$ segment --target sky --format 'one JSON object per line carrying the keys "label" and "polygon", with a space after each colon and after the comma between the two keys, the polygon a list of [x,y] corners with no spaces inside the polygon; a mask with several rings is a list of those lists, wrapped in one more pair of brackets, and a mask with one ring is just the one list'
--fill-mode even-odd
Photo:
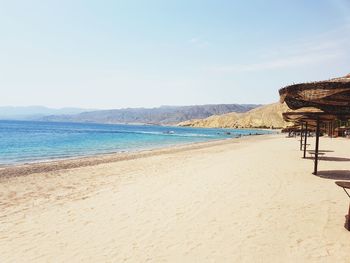
{"label": "sky", "polygon": [[155,107],[162,105],[182,105],[232,103],[254,103],[263,104],[279,101],[278,89],[289,84],[307,81],[322,80],[350,74],[350,0],[248,0],[244,1],[202,0],[134,1],[82,0],[38,1],[0,0],[0,106],[17,106],[40,105],[57,108],[66,107],[98,108]]}

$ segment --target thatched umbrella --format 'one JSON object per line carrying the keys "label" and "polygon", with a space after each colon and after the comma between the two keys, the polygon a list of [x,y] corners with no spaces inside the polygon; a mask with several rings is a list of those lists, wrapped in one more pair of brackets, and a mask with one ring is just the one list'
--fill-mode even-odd
{"label": "thatched umbrella", "polygon": [[[284,133],[293,133],[291,132],[297,133],[301,133],[299,132],[303,131],[302,126],[301,128],[302,123],[300,122],[301,123],[297,122],[293,122],[295,123],[291,126],[288,126],[282,129],[281,132]],[[310,127],[309,125],[308,131],[311,132],[309,131],[313,131],[316,129],[312,129],[311,125]]]}
{"label": "thatched umbrella", "polygon": [[[347,76],[324,81],[299,84],[288,86],[279,90],[280,98],[281,102],[284,102],[293,110],[301,109],[305,107],[314,107],[323,111],[324,112],[305,113],[301,114],[295,113],[284,114],[284,118],[289,120],[304,121],[308,123],[316,122],[316,136],[315,159],[314,174],[317,174],[318,150],[319,140],[320,122],[322,121],[331,123],[335,120],[346,120],[350,119],[350,73]],[[350,189],[350,185],[349,182],[335,182],[341,187]],[[350,232],[350,206],[346,223],[346,227]],[[305,147],[304,149],[304,157],[305,155]]]}
{"label": "thatched umbrella", "polygon": [[[303,157],[306,158],[306,153],[307,135],[306,133],[308,129],[308,125],[312,125],[312,126],[316,125],[316,134],[315,155],[314,170],[313,174],[317,174],[318,163],[319,145],[320,123],[323,122],[330,122],[336,120],[345,120],[350,119],[350,114],[340,113],[329,113],[321,111],[295,111],[293,112],[287,112],[283,113],[283,117],[285,121],[297,123],[305,123],[305,127],[304,148],[304,152]],[[301,138],[301,147],[302,145],[302,136]]]}
{"label": "thatched umbrella", "polygon": [[[299,110],[309,106],[317,109],[315,113],[304,112],[285,114],[284,119],[296,123],[305,122],[306,124],[316,124],[316,138],[314,174],[317,174],[318,150],[320,126],[320,122],[331,122],[338,119],[346,119],[350,113],[350,73],[347,76],[324,81],[296,84],[285,87],[279,90],[280,98],[281,103],[285,102],[291,110]],[[305,146],[304,148],[304,158],[305,156]]]}
{"label": "thatched umbrella", "polygon": [[350,74],[343,77],[331,79],[330,80],[306,83],[296,84],[285,87],[279,90],[281,104],[285,101],[289,108],[295,110],[306,107],[314,107],[326,112],[346,113],[350,113]]}
{"label": "thatched umbrella", "polygon": [[[294,125],[296,125],[300,126],[300,148],[301,152],[303,149],[303,144],[304,146],[304,153],[303,158],[307,157],[306,156],[306,151],[307,141],[308,131],[313,127],[315,131],[317,124],[305,118],[303,118],[305,114],[310,114],[316,112],[322,112],[322,111],[316,108],[311,107],[307,107],[302,109],[291,111],[290,110],[282,114],[285,121],[294,123]],[[303,140],[303,134],[305,135]]]}

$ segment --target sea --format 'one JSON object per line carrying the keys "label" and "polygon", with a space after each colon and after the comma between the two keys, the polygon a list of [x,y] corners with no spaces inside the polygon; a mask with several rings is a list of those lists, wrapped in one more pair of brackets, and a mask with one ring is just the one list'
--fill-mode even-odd
{"label": "sea", "polygon": [[60,159],[88,156],[107,153],[114,153],[131,152],[199,142],[201,142],[245,136],[272,133],[268,130],[248,129],[222,129],[200,128],[147,125],[104,124],[86,123],[74,123],[31,121],[16,121],[0,120],[0,166],[38,162]]}

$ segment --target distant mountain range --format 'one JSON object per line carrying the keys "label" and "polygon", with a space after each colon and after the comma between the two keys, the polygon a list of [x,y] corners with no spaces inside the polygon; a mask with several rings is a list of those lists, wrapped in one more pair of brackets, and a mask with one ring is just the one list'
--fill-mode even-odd
{"label": "distant mountain range", "polygon": [[212,105],[182,106],[163,106],[156,108],[128,108],[124,109],[102,110],[91,111],[74,114],[58,114],[43,117],[39,119],[44,121],[67,122],[81,122],[104,123],[116,124],[117,123],[142,124],[163,124],[161,125],[174,124],[193,119],[199,119],[206,118],[213,115],[219,115],[231,112],[240,112],[238,113],[246,112],[259,106],[255,104],[214,104]]}
{"label": "distant mountain range", "polygon": [[55,109],[42,106],[25,106],[21,107],[9,106],[1,106],[0,109],[0,119],[13,120],[33,120],[41,118],[44,116],[50,115],[65,114],[78,114],[82,112],[88,111],[93,109],[70,108],[67,108]]}

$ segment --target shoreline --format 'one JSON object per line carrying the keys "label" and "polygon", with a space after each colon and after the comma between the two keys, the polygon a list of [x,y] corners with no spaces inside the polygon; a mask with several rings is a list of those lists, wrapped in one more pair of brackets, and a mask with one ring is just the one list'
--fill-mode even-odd
{"label": "shoreline", "polygon": [[256,139],[256,138],[265,139],[279,134],[274,133],[270,134],[265,134],[244,136],[233,138],[220,139],[203,142],[196,142],[150,149],[126,152],[104,153],[85,156],[81,156],[58,159],[31,162],[31,163],[18,164],[0,165],[0,179],[13,177],[24,176],[37,173],[53,172],[57,171],[89,166],[93,166],[101,164],[111,163],[142,158],[164,154],[200,149],[212,147],[224,144],[235,144],[241,141]]}
{"label": "shoreline", "polygon": [[[99,142],[89,132],[91,128],[87,128],[84,126],[76,126],[77,132],[79,132],[87,130],[86,140],[95,140],[94,145],[84,144],[84,141],[80,142],[76,141],[65,143],[55,143],[59,146],[50,145],[50,140],[46,143],[42,144],[41,139],[37,139],[33,142],[29,139],[22,142],[22,138],[13,137],[10,133],[7,137],[6,133],[4,138],[10,137],[10,142],[5,141],[5,151],[0,156],[0,169],[17,166],[53,162],[63,160],[71,160],[96,156],[126,153],[134,153],[144,151],[161,149],[167,147],[173,147],[195,143],[207,142],[241,137],[251,135],[273,134],[277,132],[261,129],[236,129],[230,132],[226,132],[225,129],[215,129],[199,128],[196,130],[191,130],[194,128],[185,128],[181,129],[177,132],[168,132],[173,128],[182,128],[177,126],[168,126],[167,130],[162,129],[166,126],[159,125],[153,130],[129,130],[118,126],[119,124],[87,123],[97,125],[112,125],[117,127],[106,131],[112,133],[117,132],[128,133],[160,135],[168,135],[168,133],[174,133],[175,137],[164,137],[159,141],[141,137],[139,144],[137,138],[133,144],[133,138],[126,137],[126,145],[123,139],[114,141],[116,138],[109,136],[106,140],[108,146],[100,146]],[[31,123],[36,121],[17,121],[9,120],[9,122],[27,122]],[[93,126],[93,131],[99,132],[100,127]],[[68,122],[65,124],[86,124],[84,123]],[[46,127],[45,125],[39,129],[43,129],[46,133]],[[66,127],[57,126],[65,131]],[[41,146],[48,150],[41,151]],[[60,140],[54,135],[52,139]],[[51,127],[48,131],[51,137]],[[201,132],[197,130],[211,130]],[[34,131],[35,138],[38,138]],[[47,122],[54,124],[57,122]],[[27,150],[27,144],[29,144],[29,148]],[[81,142],[82,146],[78,146]],[[127,141],[130,140],[130,145]],[[199,136],[197,138],[190,138]]]}

